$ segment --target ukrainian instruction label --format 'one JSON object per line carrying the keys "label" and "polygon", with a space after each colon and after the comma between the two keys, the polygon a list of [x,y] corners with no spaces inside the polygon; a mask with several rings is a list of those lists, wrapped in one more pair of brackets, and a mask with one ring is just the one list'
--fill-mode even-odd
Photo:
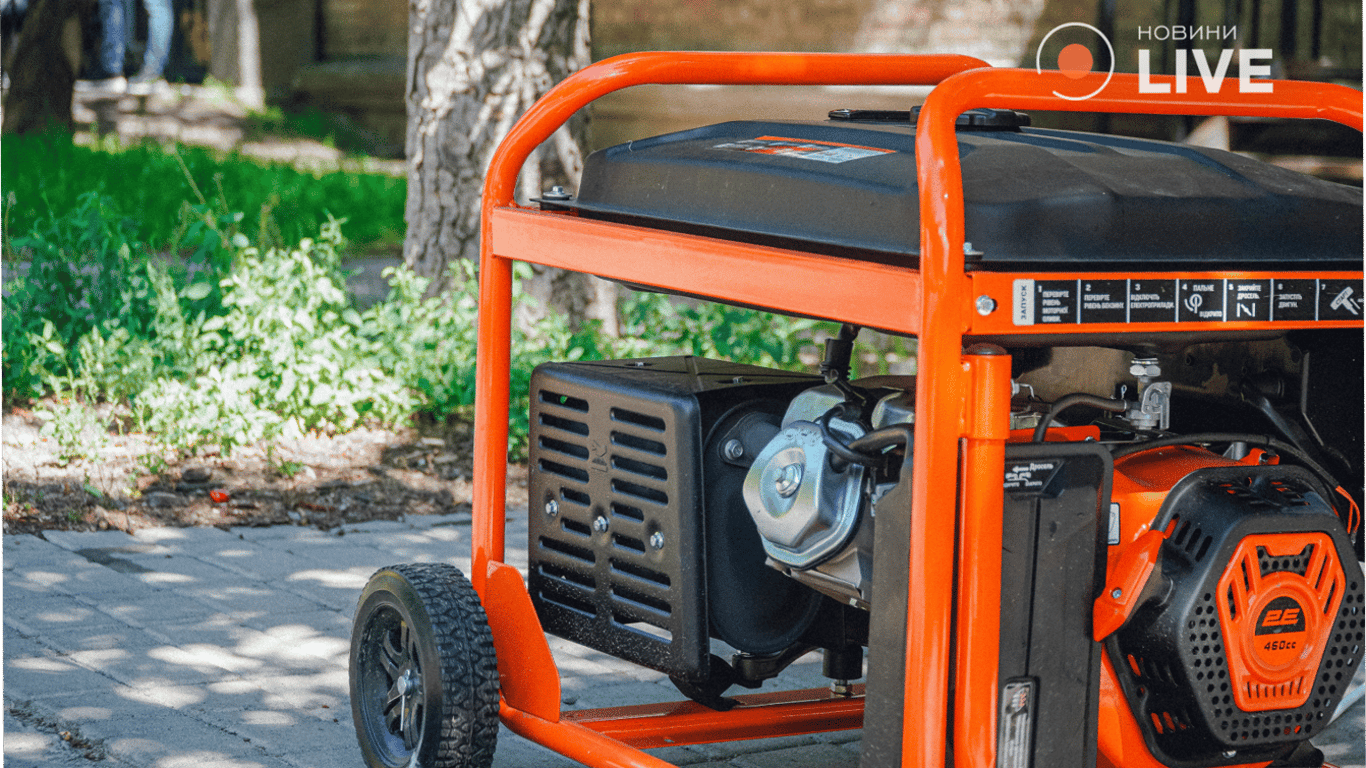
{"label": "ukrainian instruction label", "polygon": [[1012,286],[1012,320],[1015,326],[1132,323],[1199,323],[1352,320],[1361,319],[1366,306],[1362,281],[1347,279],[1198,278],[1146,279],[1078,279],[1050,280],[1016,279]]}

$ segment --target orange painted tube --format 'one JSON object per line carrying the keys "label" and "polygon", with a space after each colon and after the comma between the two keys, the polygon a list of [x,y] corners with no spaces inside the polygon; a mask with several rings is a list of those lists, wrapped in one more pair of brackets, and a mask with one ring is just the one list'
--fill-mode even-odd
{"label": "orange painted tube", "polygon": [[[947,721],[948,665],[953,583],[952,562],[945,562],[954,542],[952,497],[933,487],[942,478],[956,476],[957,445],[956,412],[965,393],[964,373],[958,360],[973,285],[964,274],[964,209],[961,168],[954,123],[960,113],[978,107],[1075,111],[1078,103],[1058,97],[1056,91],[1100,85],[1099,75],[1074,82],[1061,73],[1026,70],[980,69],[951,76],[934,89],[921,109],[916,145],[921,227],[922,315],[918,365],[921,373],[917,390],[916,464],[912,488],[912,522],[908,576],[911,584],[907,629],[908,649],[918,647],[918,659],[906,663],[903,766],[943,765],[946,745],[939,723]],[[1141,94],[1137,75],[1115,75],[1099,94],[1084,103],[1087,111],[1170,114],[1241,115],[1331,119],[1362,130],[1362,94],[1350,88],[1313,83],[1274,81],[1272,94]],[[955,712],[961,717],[972,696],[961,691]],[[985,482],[965,474],[966,483]],[[1173,82],[1169,76],[1153,82]],[[965,496],[978,492],[965,487]]]}
{"label": "orange painted tube", "polygon": [[673,768],[672,764],[583,726],[564,721],[550,722],[511,708],[504,701],[500,709],[500,719],[514,732],[579,762],[599,768]]}
{"label": "orange painted tube", "polygon": [[999,347],[979,344],[963,356],[972,385],[963,446],[963,485],[959,521],[959,539],[955,679],[958,700],[954,723],[955,763],[963,767],[990,768],[996,763],[996,726],[998,707],[1000,614],[1003,531],[1002,522],[1005,444],[1009,436],[1011,387],[1010,382],[1011,358]]}
{"label": "orange painted tube", "polygon": [[[932,85],[957,72],[988,65],[979,59],[958,55],[935,56],[768,53],[656,52],[623,55],[596,63],[568,77],[542,98],[516,123],[494,155],[487,172],[481,207],[480,313],[477,356],[472,540],[474,587],[481,595],[488,561],[503,561],[510,363],[511,261],[495,255],[490,248],[493,210],[512,205],[518,175],[528,156],[576,111],[602,95],[634,85],[653,84],[896,85],[915,84]],[[593,264],[584,262],[579,269],[590,272]]]}

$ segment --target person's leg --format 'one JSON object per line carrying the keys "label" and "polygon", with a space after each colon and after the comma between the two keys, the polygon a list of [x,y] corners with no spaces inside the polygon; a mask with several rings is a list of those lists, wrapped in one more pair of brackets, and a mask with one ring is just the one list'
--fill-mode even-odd
{"label": "person's leg", "polygon": [[96,80],[119,77],[123,75],[125,49],[125,19],[123,5],[123,0],[99,0],[98,9],[101,32],[98,55]]}
{"label": "person's leg", "polygon": [[142,66],[136,79],[143,82],[156,80],[161,78],[167,64],[172,36],[173,13],[171,0],[142,0],[148,15],[148,38]]}

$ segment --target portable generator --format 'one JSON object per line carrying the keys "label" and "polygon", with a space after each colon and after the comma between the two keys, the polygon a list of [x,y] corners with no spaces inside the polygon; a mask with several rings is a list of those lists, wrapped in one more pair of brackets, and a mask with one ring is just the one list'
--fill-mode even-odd
{"label": "portable generator", "polygon": [[[1330,721],[1363,657],[1362,191],[1226,152],[1131,138],[1032,127],[1029,110],[1069,109],[1058,73],[993,69],[971,58],[784,54],[637,54],[601,62],[569,78],[522,118],[493,161],[484,198],[472,581],[449,566],[399,565],[378,572],[361,597],[352,645],[352,701],[359,739],[370,766],[488,766],[499,723],[588,765],[667,766],[645,748],[862,727],[861,767],[1323,766],[1312,740]],[[838,322],[816,374],[693,357],[543,363],[531,377],[527,578],[503,561],[512,260],[588,272],[639,287]],[[605,92],[640,83],[937,84],[921,108],[899,112],[837,108],[823,121],[735,121],[632,142],[592,154],[576,194],[549,194],[528,208],[511,202],[518,171],[530,152],[576,110]],[[1272,93],[1138,96],[1136,77],[1116,74],[1084,108],[1090,111],[1328,118],[1361,130],[1361,93],[1342,87],[1275,80]],[[547,632],[667,674],[688,701],[563,713]],[[852,350],[862,327],[917,339],[916,374],[851,377]],[[813,650],[822,651],[830,689],[749,693]]]}

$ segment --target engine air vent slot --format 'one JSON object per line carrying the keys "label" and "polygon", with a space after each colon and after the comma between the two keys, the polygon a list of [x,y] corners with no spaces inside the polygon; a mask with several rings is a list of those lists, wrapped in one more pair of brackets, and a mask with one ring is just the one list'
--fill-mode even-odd
{"label": "engine air vent slot", "polygon": [[595,589],[595,580],[589,575],[569,569],[559,567],[549,563],[539,563],[536,570],[545,577],[577,586],[589,591]]}
{"label": "engine air vent slot", "polygon": [[593,603],[569,592],[553,591],[549,589],[539,589],[536,595],[537,599],[588,618],[593,618],[597,616],[597,608]]}
{"label": "engine air vent slot", "polygon": [[636,538],[619,534],[613,534],[612,541],[616,547],[640,554],[644,554],[646,551],[644,542]]}
{"label": "engine air vent slot", "polygon": [[589,412],[589,406],[588,401],[580,398],[562,394],[547,390],[542,390],[539,395],[540,401],[546,403],[585,413]]}
{"label": "engine air vent slot", "polygon": [[541,548],[591,565],[596,562],[596,557],[592,550],[555,539],[543,536],[538,541]]}
{"label": "engine air vent slot", "polygon": [[610,411],[611,417],[614,421],[635,425],[658,432],[664,432],[666,428],[666,422],[661,418],[614,406]]}
{"label": "engine air vent slot", "polygon": [[613,492],[634,497],[660,505],[666,505],[669,501],[668,495],[665,491],[649,487],[636,483],[617,478],[612,478],[611,487]]}
{"label": "engine air vent slot", "polygon": [[617,574],[621,574],[666,588],[670,587],[671,581],[668,575],[638,565],[618,558],[611,558],[610,563],[612,571]]}
{"label": "engine air vent slot", "polygon": [[587,483],[588,479],[588,470],[578,467],[573,467],[544,458],[538,460],[538,466],[542,471],[582,483]]}
{"label": "engine air vent slot", "polygon": [[643,522],[645,518],[643,511],[637,507],[613,501],[610,506],[610,510],[613,516],[629,519],[638,522]]}
{"label": "engine air vent slot", "polygon": [[587,424],[583,422],[564,418],[551,414],[542,412],[539,416],[538,420],[540,425],[549,427],[581,436],[585,436],[589,434],[589,429]]}
{"label": "engine air vent slot", "polygon": [[666,468],[658,465],[632,459],[614,454],[611,458],[611,464],[613,468],[622,470],[657,480],[663,481],[668,479],[668,474]]}
{"label": "engine air vent slot", "polygon": [[591,502],[591,498],[588,494],[573,488],[561,487],[559,491],[561,499],[579,506],[586,507],[590,506]]}
{"label": "engine air vent slot", "polygon": [[536,442],[542,448],[582,460],[587,459],[590,453],[586,446],[541,435]]}
{"label": "engine air vent slot", "polygon": [[673,610],[667,601],[618,585],[614,585],[611,591],[614,598],[620,602],[637,609],[643,609],[657,613],[662,617],[670,616]]}
{"label": "engine air vent slot", "polygon": [[580,522],[567,518],[561,518],[561,525],[562,529],[572,534],[586,538],[591,537],[592,532],[589,526]]}
{"label": "engine air vent slot", "polygon": [[631,433],[614,430],[611,434],[611,440],[614,445],[620,446],[659,456],[667,456],[667,449],[664,443],[636,435]]}

